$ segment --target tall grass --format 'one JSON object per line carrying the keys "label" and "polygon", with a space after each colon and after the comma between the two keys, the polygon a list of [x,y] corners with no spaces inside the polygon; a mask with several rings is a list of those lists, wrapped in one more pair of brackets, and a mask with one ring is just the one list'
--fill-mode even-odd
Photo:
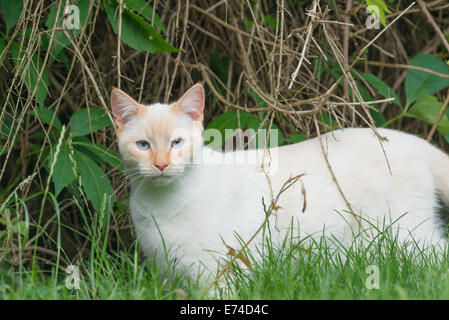
{"label": "tall grass", "polygon": [[[13,270],[3,263],[0,268],[0,294],[3,299],[185,299],[310,299],[449,299],[449,257],[447,251],[430,248],[424,250],[413,241],[399,242],[389,226],[379,232],[377,238],[361,245],[358,241],[349,247],[342,247],[332,238],[322,238],[318,240],[300,241],[295,237],[286,237],[282,243],[275,244],[271,241],[270,232],[265,232],[264,241],[251,251],[246,250],[245,255],[251,260],[251,269],[242,269],[237,263],[230,266],[231,276],[226,277],[226,284],[217,285],[208,292],[204,291],[205,286],[181,273],[168,278],[155,260],[141,260],[138,243],[134,242],[131,247],[113,252],[106,251],[107,239],[112,232],[102,216],[98,214],[93,225],[85,229],[84,235],[91,244],[89,255],[74,264],[81,270],[79,288],[70,288],[66,283],[70,275],[56,265],[52,268],[44,270],[35,265],[31,268],[21,265]],[[374,266],[377,279],[372,280]],[[373,287],[372,281],[377,281]]]}

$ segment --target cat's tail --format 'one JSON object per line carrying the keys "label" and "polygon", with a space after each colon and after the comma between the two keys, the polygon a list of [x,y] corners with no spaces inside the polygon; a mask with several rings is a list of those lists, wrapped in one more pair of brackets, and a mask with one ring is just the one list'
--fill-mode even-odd
{"label": "cat's tail", "polygon": [[430,164],[430,168],[435,182],[436,182],[436,188],[439,195],[444,203],[449,206],[449,156],[437,148],[432,146],[432,150],[430,154],[431,158]]}

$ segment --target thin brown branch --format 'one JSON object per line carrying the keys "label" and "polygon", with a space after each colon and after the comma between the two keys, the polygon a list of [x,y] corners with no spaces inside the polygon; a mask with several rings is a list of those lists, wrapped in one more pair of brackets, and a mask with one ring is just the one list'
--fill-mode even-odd
{"label": "thin brown branch", "polygon": [[446,37],[443,33],[440,28],[436,23],[433,17],[428,10],[426,4],[423,0],[416,0],[423,12],[427,18],[428,21],[432,26],[437,34],[440,38],[448,53],[449,53],[449,44]]}

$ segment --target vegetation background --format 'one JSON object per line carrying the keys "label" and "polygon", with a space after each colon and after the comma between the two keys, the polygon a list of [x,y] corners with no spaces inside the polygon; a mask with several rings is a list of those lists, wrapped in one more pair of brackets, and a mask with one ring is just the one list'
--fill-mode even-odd
{"label": "vegetation background", "polygon": [[[135,244],[127,208],[128,184],[118,155],[109,102],[111,87],[121,88],[142,103],[173,101],[197,81],[204,81],[206,89],[205,125],[210,129],[280,129],[279,145],[302,141],[336,128],[353,126],[390,127],[422,136],[443,149],[449,150],[449,43],[449,4],[444,0],[423,1],[383,0],[248,0],[244,1],[100,0],[0,0],[0,298],[179,298],[179,284],[182,278],[159,279],[157,266],[140,260],[138,248]],[[377,295],[363,289],[365,261],[358,255],[359,270],[332,267],[324,254],[321,260],[297,261],[296,269],[261,269],[258,280],[234,295],[239,298],[280,298],[449,297],[446,265],[428,265],[430,260],[421,259],[422,265],[413,260],[386,260],[386,289]],[[67,289],[64,282],[68,265],[78,265],[85,284],[78,290]],[[282,266],[291,252],[269,262],[268,267]],[[412,277],[426,281],[426,290],[418,291]],[[400,279],[404,264],[410,267],[410,278]],[[201,297],[193,287],[185,286],[190,296]],[[272,286],[279,274],[284,275],[281,286]],[[213,147],[220,147],[225,141],[208,141]]]}

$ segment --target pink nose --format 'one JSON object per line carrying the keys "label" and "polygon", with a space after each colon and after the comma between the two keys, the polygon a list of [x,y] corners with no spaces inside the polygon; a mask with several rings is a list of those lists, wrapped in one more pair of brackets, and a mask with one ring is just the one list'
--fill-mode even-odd
{"label": "pink nose", "polygon": [[169,163],[163,162],[159,163],[154,163],[154,167],[155,165],[161,172],[165,170],[164,169],[169,165]]}

